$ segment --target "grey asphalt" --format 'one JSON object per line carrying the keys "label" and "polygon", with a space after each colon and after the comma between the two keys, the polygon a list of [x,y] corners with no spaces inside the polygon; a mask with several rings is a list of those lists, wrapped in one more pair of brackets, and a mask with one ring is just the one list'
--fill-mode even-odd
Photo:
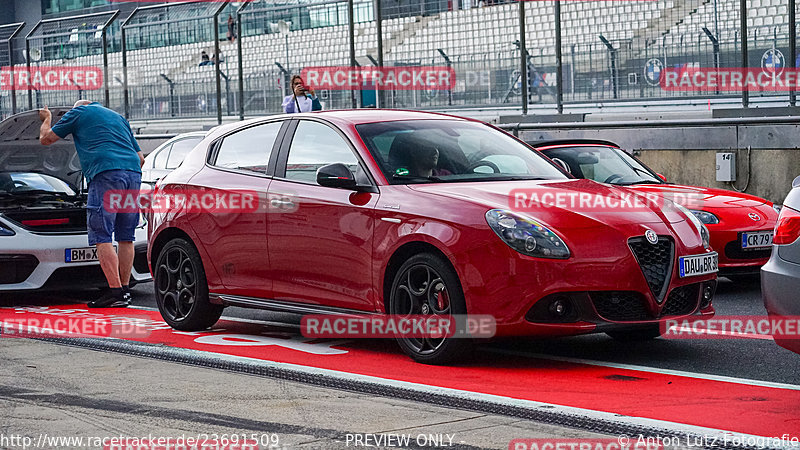
{"label": "grey asphalt", "polygon": [[[429,439],[443,439],[448,448],[461,449],[489,448],[506,449],[512,439],[608,437],[577,430],[507,417],[451,409],[420,403],[316,387],[298,383],[72,347],[27,339],[0,338],[0,412],[0,448],[23,448],[10,440],[3,446],[3,437],[28,438],[31,448],[84,448],[102,448],[91,444],[94,438],[195,439],[231,439],[234,434],[278,444],[274,448],[332,449],[355,448],[353,434],[384,436],[408,436],[411,444],[402,448],[431,448]],[[83,438],[82,446],[78,441],[55,441],[64,437]]]}
{"label": "grey asphalt", "polygon": [[[2,435],[51,436],[164,436],[175,437],[217,433],[274,433],[280,448],[354,448],[347,445],[347,433],[392,433],[416,435],[455,434],[454,448],[507,448],[511,439],[545,437],[598,437],[583,431],[506,417],[443,408],[427,404],[317,387],[297,383],[76,348],[25,339],[0,339],[0,411],[0,439]],[[514,358],[525,354],[575,358],[603,362],[625,364],[800,385],[800,356],[782,349],[769,340],[743,339],[656,340],[637,344],[622,344],[601,334],[569,338],[505,340],[481,346],[478,351],[494,358]],[[714,303],[719,315],[764,315],[758,282],[733,283],[722,277]],[[228,308],[225,316],[297,324],[300,317],[252,309]],[[64,295],[29,295],[1,301],[5,305],[64,303]],[[134,306],[156,307],[151,283],[134,287]],[[81,295],[66,297],[73,301],[85,298]]]}

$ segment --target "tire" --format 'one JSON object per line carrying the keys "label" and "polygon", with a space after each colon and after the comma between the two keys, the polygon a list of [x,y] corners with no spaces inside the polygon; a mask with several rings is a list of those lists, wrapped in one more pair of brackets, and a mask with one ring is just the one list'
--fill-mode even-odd
{"label": "tire", "polygon": [[183,331],[198,331],[207,329],[217,322],[221,315],[224,307],[209,302],[208,287],[201,258],[197,250],[191,243],[184,239],[177,238],[168,242],[159,253],[154,270],[154,287],[157,304],[163,319],[173,328]]}
{"label": "tire", "polygon": [[649,326],[651,327],[626,330],[614,331],[610,331],[605,334],[616,340],[624,342],[639,342],[652,340],[660,337],[662,333],[659,326]]}
{"label": "tire", "polygon": [[[389,301],[389,315],[425,314],[449,316],[454,314],[459,315],[467,315],[466,305],[461,285],[457,276],[448,263],[439,256],[425,253],[413,256],[403,263],[396,273],[392,282]],[[444,365],[463,359],[473,345],[472,340],[467,338],[424,338],[396,337],[398,344],[405,353],[417,362],[425,364]],[[435,305],[430,301],[435,294]]]}

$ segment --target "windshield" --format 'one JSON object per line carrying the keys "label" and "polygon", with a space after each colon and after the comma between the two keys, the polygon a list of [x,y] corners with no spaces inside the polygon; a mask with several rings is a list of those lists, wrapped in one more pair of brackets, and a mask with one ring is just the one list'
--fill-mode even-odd
{"label": "windshield", "polygon": [[566,179],[565,175],[548,161],[526,146],[511,137],[484,124],[451,120],[416,120],[373,123],[358,125],[357,130],[390,183],[482,181],[528,179]]}
{"label": "windshield", "polygon": [[545,149],[542,153],[562,165],[569,168],[570,173],[579,178],[585,178],[600,182],[621,185],[652,183],[662,183],[662,181],[646,167],[637,160],[620,149],[602,146],[576,146]]}
{"label": "windshield", "polygon": [[5,193],[15,194],[34,193],[57,193],[69,195],[75,195],[74,190],[65,182],[52,176],[44,174],[25,172],[0,172],[0,194]]}

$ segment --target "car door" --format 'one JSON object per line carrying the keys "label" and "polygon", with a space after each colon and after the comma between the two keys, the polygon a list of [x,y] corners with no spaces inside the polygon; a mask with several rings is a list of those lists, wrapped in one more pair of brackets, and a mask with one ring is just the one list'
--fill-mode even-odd
{"label": "car door", "polygon": [[269,260],[267,240],[267,224],[268,220],[267,193],[272,178],[268,175],[277,153],[272,151],[279,143],[285,121],[272,121],[239,129],[222,137],[213,143],[207,166],[190,180],[189,188],[200,195],[223,196],[238,192],[252,192],[258,199],[258,206],[254,211],[243,208],[237,210],[231,205],[218,211],[205,211],[189,214],[189,223],[209,256],[206,263],[214,266],[228,294],[248,297],[267,298],[271,297],[271,284],[267,271]]}
{"label": "car door", "polygon": [[[308,119],[295,121],[296,127],[288,132],[276,167],[275,178],[269,188],[270,198],[279,208],[270,215],[268,226],[268,243],[275,300],[308,303],[332,307],[374,311],[376,295],[372,285],[372,246],[374,223],[374,208],[379,196],[371,179],[363,169],[364,165],[347,138],[335,128],[325,123]],[[316,170],[331,163],[343,163],[353,171],[359,184],[372,185],[371,192],[356,192],[351,190],[319,186],[316,181]]]}

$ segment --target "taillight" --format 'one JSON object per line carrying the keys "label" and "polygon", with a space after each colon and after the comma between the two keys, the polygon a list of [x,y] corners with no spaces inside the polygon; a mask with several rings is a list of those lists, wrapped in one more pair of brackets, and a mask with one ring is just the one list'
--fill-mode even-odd
{"label": "taillight", "polygon": [[788,207],[784,206],[781,210],[774,233],[773,243],[777,245],[785,245],[794,243],[800,236],[800,213]]}

